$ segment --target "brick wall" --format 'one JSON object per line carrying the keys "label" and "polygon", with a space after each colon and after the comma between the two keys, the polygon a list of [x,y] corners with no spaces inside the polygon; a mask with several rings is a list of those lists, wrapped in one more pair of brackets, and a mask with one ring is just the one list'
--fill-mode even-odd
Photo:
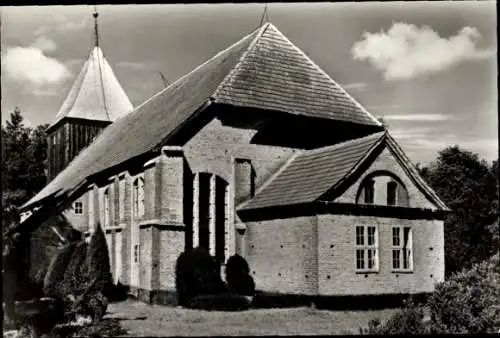
{"label": "brick wall", "polygon": [[159,289],[164,290],[175,290],[175,266],[177,258],[182,251],[184,251],[185,235],[184,231],[161,230],[159,231],[160,245],[159,255],[160,259],[159,266]]}
{"label": "brick wall", "polygon": [[[399,164],[390,151],[386,147],[372,164],[361,176],[356,183],[350,187],[340,196],[334,201],[338,202],[351,203],[356,203],[356,197],[361,183],[366,176],[375,171],[380,170],[386,170],[397,176],[405,186],[408,192],[409,201],[409,207],[418,208],[422,208],[437,209],[414,184],[412,180],[407,176],[403,168]],[[385,185],[382,184],[376,185],[375,196],[382,196],[377,200],[384,204],[386,194]]]}
{"label": "brick wall", "polygon": [[[432,292],[435,284],[444,280],[444,244],[443,221],[413,220],[360,216],[332,215],[318,215],[318,265],[319,293],[323,295],[352,295],[390,293],[409,293]],[[355,225],[377,225],[379,233],[379,273],[355,273]],[[392,226],[408,226],[412,228],[413,236],[413,273],[392,273]]]}
{"label": "brick wall", "polygon": [[245,191],[244,195],[249,195],[247,176],[240,180],[236,178],[236,159],[250,160],[253,168],[253,177],[256,190],[289,159],[296,150],[291,148],[279,147],[253,144],[249,143],[257,131],[250,129],[236,128],[224,125],[218,119],[214,119],[203,128],[183,146],[184,154],[188,164],[193,173],[207,172],[219,176],[229,184],[228,195],[228,219],[227,240],[228,244],[227,257],[237,252],[237,246],[241,247],[245,241],[239,234],[235,233],[234,224],[241,222],[234,211],[236,206],[235,199],[239,202],[244,200],[240,193],[236,197],[235,191]]}
{"label": "brick wall", "polygon": [[298,217],[292,219],[252,222],[247,224],[247,233],[248,239],[246,259],[248,260],[257,289],[265,291],[295,294],[305,294],[310,295],[317,294],[318,287],[317,280],[317,256],[316,217]]}

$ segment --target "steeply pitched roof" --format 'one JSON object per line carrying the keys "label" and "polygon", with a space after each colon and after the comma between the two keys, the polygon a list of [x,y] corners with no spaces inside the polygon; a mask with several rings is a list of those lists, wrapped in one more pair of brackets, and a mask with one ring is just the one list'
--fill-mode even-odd
{"label": "steeply pitched roof", "polygon": [[354,169],[384,137],[385,132],[380,132],[365,137],[344,142],[334,145],[311,150],[307,150],[296,153],[287,164],[265,183],[252,199],[237,208],[241,210],[311,202],[315,200],[333,187],[354,170]]}
{"label": "steeply pitched roof", "polygon": [[361,164],[367,161],[370,154],[382,143],[390,149],[407,174],[426,196],[439,208],[443,210],[449,210],[433,190],[427,184],[393,138],[386,132],[380,132],[361,138],[340,143],[336,145],[298,152],[274,175],[263,185],[253,198],[240,204],[237,210],[244,210],[313,202],[331,189],[335,189],[345,180],[354,174]]}
{"label": "steeply pitched roof", "polygon": [[349,95],[271,24],[267,24],[245,37],[178,80],[106,128],[98,138],[75,158],[68,166],[38,194],[23,206],[23,209],[57,192],[61,194],[73,189],[92,175],[149,151],[164,142],[198,110],[205,104],[217,103],[281,111],[296,114],[348,121],[371,125],[381,125],[378,121],[365,110]]}
{"label": "steeply pitched roof", "polygon": [[133,108],[132,104],[116,78],[112,69],[108,63],[99,47],[94,47],[74,83],[68,95],[57,114],[52,126],[65,117],[70,117],[103,121],[114,121],[120,117],[130,112]]}

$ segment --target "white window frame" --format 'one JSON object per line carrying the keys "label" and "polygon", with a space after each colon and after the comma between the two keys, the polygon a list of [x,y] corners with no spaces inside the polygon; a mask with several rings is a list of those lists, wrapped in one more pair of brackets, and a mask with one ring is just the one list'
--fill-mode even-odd
{"label": "white window frame", "polygon": [[81,201],[76,201],[74,204],[74,214],[79,215],[83,215],[83,202]]}
{"label": "white window frame", "polygon": [[[355,260],[355,268],[356,272],[364,273],[369,272],[379,272],[379,233],[377,225],[356,225],[354,236],[355,252],[354,256]],[[373,238],[370,244],[368,232],[373,232]]]}
{"label": "white window frame", "polygon": [[[391,252],[391,265],[392,271],[399,272],[413,272],[413,232],[411,227],[403,226],[393,226],[391,232],[391,243],[392,247]],[[405,243],[405,230],[409,231]]]}

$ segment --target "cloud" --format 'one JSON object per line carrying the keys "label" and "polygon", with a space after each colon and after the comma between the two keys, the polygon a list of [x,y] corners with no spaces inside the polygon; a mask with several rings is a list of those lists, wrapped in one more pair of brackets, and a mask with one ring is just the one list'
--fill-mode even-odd
{"label": "cloud", "polygon": [[2,69],[8,78],[14,81],[27,84],[34,90],[48,90],[49,87],[55,87],[59,85],[68,78],[71,77],[71,73],[65,65],[56,59],[45,55],[41,49],[32,46],[28,47],[9,47],[3,56],[2,54]]}
{"label": "cloud", "polygon": [[399,114],[395,115],[387,115],[383,116],[383,119],[387,121],[393,120],[400,121],[442,121],[447,120],[451,117],[449,115],[439,114]]}
{"label": "cloud", "polygon": [[445,70],[463,61],[470,60],[479,60],[487,58],[495,54],[496,50],[478,48],[477,43],[481,36],[477,29],[470,27],[464,27],[456,34],[448,38],[443,38],[428,26],[418,27],[412,24],[402,23],[393,23],[392,27],[386,32],[373,33],[365,32],[362,39],[353,45],[351,52],[355,60],[368,61],[377,69],[382,71],[386,80],[405,79]]}
{"label": "cloud", "polygon": [[39,36],[37,39],[31,46],[45,52],[52,52],[56,50],[57,46],[55,42],[43,36]]}
{"label": "cloud", "polygon": [[146,70],[153,70],[155,65],[151,63],[129,62],[131,61],[123,61],[116,63],[117,67],[125,68],[125,69],[141,71]]}
{"label": "cloud", "polygon": [[368,87],[367,83],[361,82],[356,82],[354,83],[353,83],[342,85],[343,88],[349,91],[364,91]]}

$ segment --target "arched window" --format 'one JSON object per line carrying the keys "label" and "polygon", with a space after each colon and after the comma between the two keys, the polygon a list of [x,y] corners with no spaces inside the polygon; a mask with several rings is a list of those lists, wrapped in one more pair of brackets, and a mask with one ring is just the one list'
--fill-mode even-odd
{"label": "arched window", "polygon": [[393,206],[409,207],[409,199],[408,192],[404,184],[399,177],[388,171],[384,170],[370,172],[362,181],[359,187],[356,197],[356,203]]}
{"label": "arched window", "polygon": [[373,179],[369,179],[365,184],[364,189],[364,203],[371,204],[375,203],[374,202],[374,192],[375,194],[374,187],[375,183]]}
{"label": "arched window", "polygon": [[144,181],[142,177],[141,177],[134,180],[133,185],[133,211],[134,217],[140,217],[144,216]]}
{"label": "arched window", "polygon": [[397,193],[398,185],[396,182],[392,181],[391,181],[387,183],[387,205],[392,206],[397,205]]}
{"label": "arched window", "polygon": [[104,225],[105,227],[109,227],[110,225],[110,215],[111,213],[110,208],[110,203],[109,188],[106,188],[104,192]]}

